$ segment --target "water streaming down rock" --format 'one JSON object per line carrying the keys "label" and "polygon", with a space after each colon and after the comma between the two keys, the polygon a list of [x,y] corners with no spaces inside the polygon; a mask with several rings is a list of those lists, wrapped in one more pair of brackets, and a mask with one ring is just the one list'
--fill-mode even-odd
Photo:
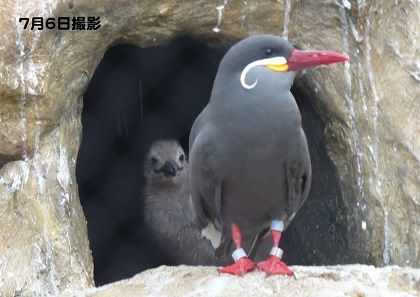
{"label": "water streaming down rock", "polygon": [[372,115],[373,127],[373,145],[369,143],[368,147],[373,159],[374,183],[378,198],[379,203],[383,211],[384,217],[384,241],[383,260],[385,264],[389,264],[391,255],[390,254],[390,242],[388,233],[389,231],[388,212],[383,201],[385,198],[382,192],[382,185],[379,178],[380,174],[379,169],[379,145],[378,122],[378,114],[379,96],[374,77],[371,59],[371,52],[372,50],[370,42],[371,21],[373,5],[372,7],[371,5],[368,16],[366,19],[364,40],[366,49],[365,60],[366,69],[368,76],[368,81],[371,88],[374,101],[370,111]]}
{"label": "water streaming down rock", "polygon": [[[20,168],[23,174],[15,173],[14,172],[13,183],[10,189],[14,193],[19,190],[22,185],[26,183],[29,173],[29,161],[26,142],[27,142],[27,118],[25,109],[27,104],[26,91],[26,85],[25,76],[26,70],[24,69],[25,61],[25,42],[23,34],[23,30],[20,26],[19,21],[17,16],[16,19],[16,47],[19,52],[19,59],[18,78],[19,80],[16,85],[20,88],[19,113],[20,118],[21,140],[21,154],[23,161],[19,162]],[[22,15],[22,7],[19,2],[15,4],[15,8],[16,16]]]}
{"label": "water streaming down rock", "polygon": [[292,0],[284,0],[285,10],[284,8],[283,26],[283,30],[282,37],[287,40],[288,40],[288,37],[289,33],[288,28],[292,6]]}
{"label": "water streaming down rock", "polygon": [[[357,47],[354,54],[354,59],[353,64],[355,64],[357,68],[355,72],[357,76],[356,80],[358,81],[358,86],[360,94],[360,98],[362,102],[362,107],[363,117],[367,119],[368,117],[368,109],[366,100],[367,100],[366,92],[363,77],[363,67],[361,62],[360,51],[359,47]],[[360,203],[358,201],[357,205],[362,211],[366,211],[366,205],[365,196],[363,190]],[[369,144],[371,140],[371,137],[362,135],[359,143],[365,143]],[[362,164],[366,165],[366,159],[365,161],[366,154],[362,151],[357,152],[357,153],[362,161]],[[362,229],[366,231],[366,222],[362,220]],[[357,41],[357,37],[353,34],[356,41]],[[353,28],[352,32],[357,29]],[[364,187],[364,182],[362,178],[363,185]]]}
{"label": "water streaming down rock", "polygon": [[212,29],[215,33],[219,33],[221,30],[221,25],[223,13],[223,9],[224,10],[226,5],[228,4],[229,0],[223,0],[223,4],[216,7],[217,13],[217,21],[216,26]]}
{"label": "water streaming down rock", "polygon": [[[343,37],[343,45],[345,53],[351,57],[351,61],[344,64],[344,76],[346,83],[346,91],[343,98],[345,98],[351,131],[355,162],[355,173],[358,191],[353,199],[356,202],[352,212],[350,212],[351,220],[353,220],[358,228],[354,231],[358,232],[360,230],[369,234],[374,231],[369,228],[374,225],[370,223],[368,214],[371,210],[367,210],[367,205],[371,206],[372,202],[366,200],[365,188],[370,184],[365,185],[366,169],[369,163],[364,152],[371,144],[371,136],[366,134],[366,128],[361,123],[360,118],[365,119],[369,119],[365,93],[363,87],[363,80],[360,76],[361,63],[359,55],[360,52],[359,45],[361,38],[348,12],[351,8],[351,3],[343,0],[339,7],[342,25]],[[355,42],[349,43],[352,35]],[[357,83],[355,86],[352,82],[353,77]],[[354,48],[350,48],[350,44],[354,44]],[[362,110],[362,116],[358,113]],[[369,126],[369,121],[365,125]]]}
{"label": "water streaming down rock", "polygon": [[242,29],[244,28],[244,24],[246,21],[246,16],[248,8],[248,3],[247,1],[243,1],[242,15],[241,18],[241,25]]}
{"label": "water streaming down rock", "polygon": [[[355,92],[352,89],[350,66],[348,62],[345,65],[344,75],[348,86],[345,97],[348,107],[349,117],[353,134],[353,139],[357,168],[357,183],[360,192],[360,196],[357,200],[357,205],[362,211],[366,209],[364,187],[365,182],[363,178],[365,170],[362,165],[367,163],[366,157],[363,153],[364,149],[362,143],[366,145],[367,150],[370,154],[369,158],[373,164],[373,180],[370,181],[375,185],[377,198],[384,215],[384,224],[383,228],[384,232],[383,262],[388,265],[390,258],[390,251],[388,231],[388,212],[384,203],[382,194],[379,167],[379,154],[378,113],[378,102],[379,98],[375,84],[372,68],[370,54],[371,50],[370,39],[370,16],[366,19],[365,34],[363,38],[358,32],[354,24],[348,16],[346,10],[351,10],[351,3],[345,0],[340,3],[336,2],[339,6],[344,35],[343,40],[345,51],[350,55],[352,54],[349,48],[349,43],[348,39],[351,32],[357,44],[364,40],[365,44],[365,57],[367,69],[363,69],[361,64],[360,49],[356,48],[352,57],[353,61],[351,63],[357,67],[357,79],[363,113],[366,119],[372,118],[372,122],[367,124],[372,126],[372,132],[366,136],[359,133],[355,118],[356,118],[354,99],[351,94]],[[367,72],[368,79],[373,95],[373,103],[367,104],[363,77],[360,73],[364,71]],[[362,230],[366,230],[367,225],[364,219],[361,223]],[[358,2],[358,9],[364,5],[364,2]],[[359,213],[362,217],[364,213]]]}
{"label": "water streaming down rock", "polygon": [[[19,80],[16,85],[20,87],[20,101],[19,108],[20,112],[21,138],[22,144],[21,155],[24,162],[21,166],[25,166],[24,171],[29,173],[29,171],[33,165],[37,177],[38,189],[38,194],[44,193],[45,189],[45,184],[41,167],[39,150],[40,148],[40,139],[42,127],[40,116],[40,109],[38,101],[38,97],[42,95],[38,93],[44,91],[39,82],[43,80],[45,64],[38,65],[33,62],[33,54],[40,38],[41,33],[38,29],[32,32],[30,42],[25,40],[23,27],[21,22],[19,22],[19,16],[25,15],[22,10],[23,4],[21,0],[15,3],[16,19],[16,47],[19,52],[19,69],[18,67]],[[35,115],[34,151],[32,161],[30,158],[27,146],[28,136],[27,128],[28,120],[26,112],[26,105],[33,103]],[[42,17],[47,16],[46,4],[42,3],[40,7]],[[29,49],[25,50],[26,43],[30,45]]]}
{"label": "water streaming down rock", "polygon": [[[43,94],[44,90],[42,85],[40,85],[43,80],[42,78],[45,74],[44,65],[39,65],[36,69],[34,64],[32,54],[35,50],[35,46],[38,44],[41,33],[39,31],[34,33],[35,36],[31,46],[31,50],[28,56],[28,72],[32,74],[33,80],[32,78],[33,85],[29,85],[29,91],[32,96],[32,100],[34,104],[35,118],[35,125],[34,146],[33,159],[32,161],[35,172],[37,179],[38,191],[38,195],[41,196],[41,194],[45,192],[45,173],[42,167],[41,161],[40,146],[40,139],[42,127],[41,116],[40,112],[39,99]],[[40,8],[42,17],[47,17],[48,13],[45,2],[43,2]],[[40,79],[37,77],[40,76]]]}
{"label": "water streaming down rock", "polygon": [[[362,176],[362,162],[360,152],[361,152],[360,139],[358,128],[356,124],[356,117],[353,94],[352,82],[350,66],[352,62],[346,60],[344,67],[344,74],[346,85],[346,91],[345,96],[346,103],[348,107],[348,113],[349,121],[351,125],[352,136],[353,140],[356,163],[357,177],[357,184],[359,191],[360,196],[355,200],[359,202],[364,196],[364,182]],[[351,52],[349,46],[349,23],[347,18],[347,14],[346,10],[351,6],[349,2],[345,0],[343,0],[342,5],[339,5],[343,32],[343,46],[345,54],[351,57]]]}
{"label": "water streaming down rock", "polygon": [[[21,96],[19,105],[22,136],[22,157],[23,161],[18,161],[20,165],[22,174],[15,173],[14,181],[11,187],[12,192],[16,192],[24,187],[33,171],[37,184],[37,193],[34,193],[37,199],[47,197],[52,206],[51,198],[46,191],[45,184],[45,180],[41,163],[40,148],[40,140],[42,125],[40,117],[40,109],[38,99],[40,89],[42,92],[42,87],[38,85],[44,73],[44,65],[36,65],[33,60],[32,56],[41,34],[38,30],[34,31],[31,37],[32,39],[29,43],[29,49],[25,50],[27,43],[24,37],[24,30],[18,18],[24,14],[22,1],[16,2],[16,45],[19,52],[19,69],[18,67],[20,92]],[[56,294],[58,289],[57,282],[58,277],[55,268],[54,251],[49,236],[48,227],[44,224],[42,228],[42,248],[38,242],[32,243],[32,252],[35,258],[32,264],[33,277],[38,280],[33,285],[33,291],[35,297],[42,292],[47,292],[51,294]],[[34,110],[35,129],[34,138],[34,150],[30,157],[27,147],[28,136],[27,127],[28,120],[26,110],[26,106],[33,102]],[[40,6],[42,17],[46,16],[45,3]],[[22,286],[17,279],[15,285],[18,291]],[[16,211],[20,213],[19,207],[20,201],[16,201]],[[49,281],[45,282],[39,275],[45,275]],[[18,197],[17,192],[13,197]]]}

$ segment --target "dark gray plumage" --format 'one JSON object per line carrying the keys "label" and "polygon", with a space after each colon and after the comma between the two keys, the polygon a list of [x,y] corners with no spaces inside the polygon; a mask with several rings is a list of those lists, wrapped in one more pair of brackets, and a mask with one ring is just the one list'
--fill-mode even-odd
{"label": "dark gray plumage", "polygon": [[[246,85],[241,84],[241,74],[245,67],[254,61],[274,56],[289,58],[294,48],[287,41],[275,36],[262,35],[246,38],[231,48],[220,63],[209,103],[196,120],[190,133],[190,184],[194,209],[201,229],[213,224],[221,232],[222,238],[218,253],[225,256],[231,248],[230,230],[232,224],[237,224],[241,229],[244,241],[243,246],[246,251],[250,251],[254,239],[269,230],[270,222],[275,219],[282,219],[286,227],[307,198],[311,183],[311,166],[306,137],[301,125],[301,116],[295,100],[290,91],[295,75],[293,71],[277,72],[262,66],[252,68],[245,78]],[[248,88],[254,81],[258,83],[252,88]]]}
{"label": "dark gray plumage", "polygon": [[189,166],[187,162],[185,153],[177,141],[170,140],[165,141],[159,141],[153,144],[145,160],[144,172],[146,181],[144,194],[145,204],[145,217],[148,228],[152,237],[157,244],[171,260],[175,264],[204,265],[221,265],[226,263],[227,259],[220,259],[215,256],[214,249],[209,240],[201,236],[201,230],[198,225],[192,207],[191,197],[189,192],[188,179]]}

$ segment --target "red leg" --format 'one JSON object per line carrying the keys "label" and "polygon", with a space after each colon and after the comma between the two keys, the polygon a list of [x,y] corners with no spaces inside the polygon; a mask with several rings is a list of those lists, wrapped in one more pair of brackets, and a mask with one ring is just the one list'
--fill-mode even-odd
{"label": "red leg", "polygon": [[269,275],[278,274],[282,274],[292,276],[294,275],[293,271],[283,262],[282,263],[281,259],[283,252],[278,246],[280,241],[281,235],[282,230],[283,231],[283,221],[273,221],[271,227],[272,236],[273,240],[273,247],[270,252],[270,256],[264,261],[258,263],[257,266],[260,269],[264,271]]}
{"label": "red leg", "polygon": [[233,223],[231,231],[232,236],[236,249],[232,254],[232,256],[236,263],[223,267],[219,268],[218,271],[222,273],[227,273],[235,275],[242,275],[254,269],[255,265],[253,261],[248,258],[245,252],[241,247],[241,242],[242,238],[239,227]]}

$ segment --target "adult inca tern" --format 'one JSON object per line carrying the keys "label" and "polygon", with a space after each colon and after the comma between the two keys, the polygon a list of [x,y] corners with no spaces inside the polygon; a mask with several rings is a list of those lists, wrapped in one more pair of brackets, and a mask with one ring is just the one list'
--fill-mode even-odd
{"label": "adult inca tern", "polygon": [[[219,269],[221,273],[242,274],[257,267],[271,274],[282,274],[293,275],[292,271],[281,261],[282,251],[279,247],[281,233],[288,225],[307,197],[311,183],[311,164],[306,137],[301,124],[301,116],[296,102],[290,91],[297,70],[318,65],[347,61],[348,57],[335,52],[325,51],[304,51],[295,49],[290,43],[280,37],[269,35],[255,35],[247,38],[237,43],[226,53],[219,66],[209,103],[195,121],[190,134],[190,184],[193,204],[201,229],[217,229],[221,236],[221,242],[217,250],[218,254],[226,254],[230,250],[232,239],[236,247],[232,255],[236,263]],[[248,257],[241,244],[252,254],[255,245],[270,228],[272,233],[273,247],[267,260],[256,264]]]}

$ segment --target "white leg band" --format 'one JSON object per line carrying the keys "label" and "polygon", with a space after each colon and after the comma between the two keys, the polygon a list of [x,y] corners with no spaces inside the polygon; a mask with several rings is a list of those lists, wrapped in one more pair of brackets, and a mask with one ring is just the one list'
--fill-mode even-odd
{"label": "white leg band", "polygon": [[237,249],[232,253],[232,256],[235,262],[241,258],[246,257],[247,257],[247,255],[243,249],[241,248]]}
{"label": "white leg band", "polygon": [[272,230],[274,230],[282,232],[284,228],[284,224],[282,220],[272,220],[270,228]]}
{"label": "white leg band", "polygon": [[281,259],[283,254],[283,250],[281,248],[277,247],[272,247],[271,252],[270,250],[270,255],[277,257],[280,259]]}

